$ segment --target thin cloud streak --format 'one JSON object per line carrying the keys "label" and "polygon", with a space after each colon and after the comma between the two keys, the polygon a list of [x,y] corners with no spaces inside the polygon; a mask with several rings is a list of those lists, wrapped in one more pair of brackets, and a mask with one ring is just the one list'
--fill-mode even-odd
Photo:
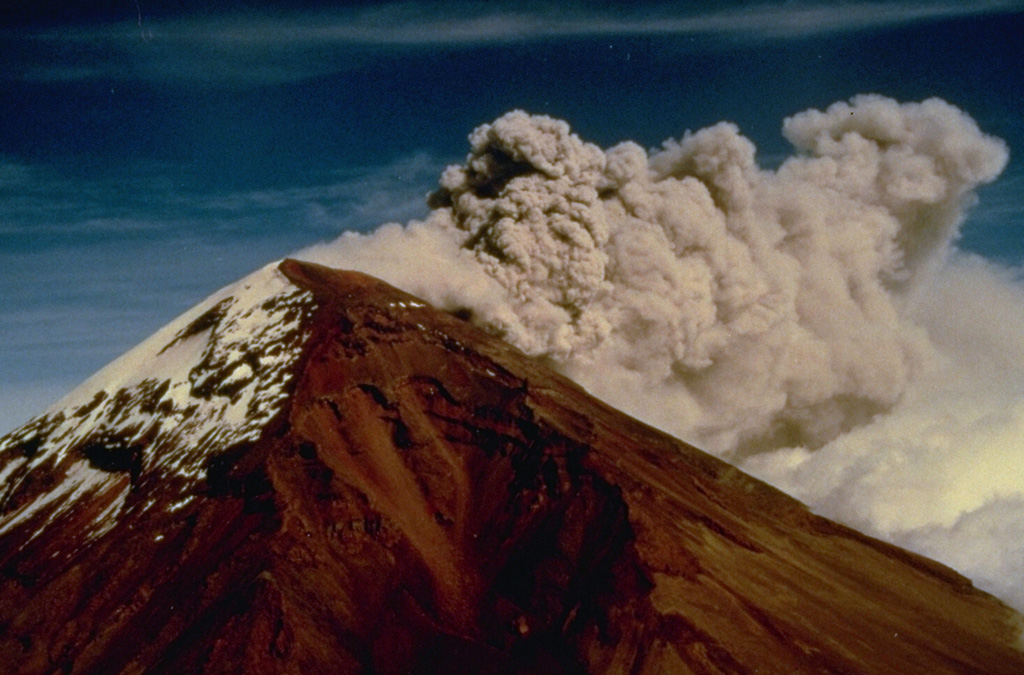
{"label": "thin cloud streak", "polygon": [[610,14],[558,14],[518,12],[496,13],[457,19],[436,19],[420,13],[402,13],[401,6],[365,13],[354,22],[323,25],[311,31],[308,37],[324,42],[343,41],[365,44],[454,45],[580,37],[665,35],[727,35],[765,39],[794,38],[927,21],[1020,10],[1024,5],[1018,0],[991,0],[983,3],[869,2],[850,4],[788,4],[784,6],[767,4],[690,14],[661,12],[654,16],[644,16],[638,13]]}
{"label": "thin cloud streak", "polygon": [[376,166],[349,167],[343,171],[326,172],[312,184],[223,192],[193,187],[178,187],[163,174],[183,168],[172,165],[139,165],[126,174],[89,179],[58,176],[44,167],[0,159],[0,248],[13,249],[21,239],[36,241],[41,237],[60,237],[66,245],[73,236],[78,243],[108,243],[113,237],[146,234],[159,238],[183,237],[200,238],[223,234],[263,237],[279,230],[296,235],[332,237],[340,230],[366,230],[386,221],[405,221],[427,215],[426,196],[436,186],[438,173],[448,162],[422,151]]}
{"label": "thin cloud streak", "polygon": [[[452,49],[553,40],[655,36],[704,37],[736,42],[798,39],[931,21],[1024,11],[1022,0],[988,0],[984,2],[880,2],[761,5],[688,13],[682,9],[611,12],[571,12],[548,10],[493,10],[491,5],[470,5],[455,19],[446,11],[418,4],[388,4],[368,10],[317,12],[280,16],[253,14],[151,21],[135,22],[19,33],[0,33],[1,38],[20,47],[5,77],[35,81],[75,81],[99,78],[187,81],[222,85],[285,82],[354,68],[375,55],[360,50],[431,47]],[[63,59],[68,52],[77,53],[79,60],[70,64]]]}

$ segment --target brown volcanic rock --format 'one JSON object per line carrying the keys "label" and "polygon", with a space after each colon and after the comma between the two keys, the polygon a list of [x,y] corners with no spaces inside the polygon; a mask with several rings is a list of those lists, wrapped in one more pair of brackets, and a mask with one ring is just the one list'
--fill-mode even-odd
{"label": "brown volcanic rock", "polygon": [[[801,504],[723,463],[603,405],[568,381],[478,330],[370,277],[287,260],[280,268],[295,285],[312,293],[302,315],[305,342],[291,374],[288,400],[254,440],[209,449],[200,483],[192,487],[146,468],[146,443],[105,443],[104,461],[117,477],[39,534],[31,519],[0,534],[0,669],[6,672],[471,673],[1023,673],[1024,655],[1012,648],[1019,616],[951,570],[808,513]],[[24,501],[61,477],[40,472],[32,481],[0,492],[0,499]],[[87,538],[83,528],[127,490],[114,525]],[[43,441],[27,436],[4,452],[28,455]]]}

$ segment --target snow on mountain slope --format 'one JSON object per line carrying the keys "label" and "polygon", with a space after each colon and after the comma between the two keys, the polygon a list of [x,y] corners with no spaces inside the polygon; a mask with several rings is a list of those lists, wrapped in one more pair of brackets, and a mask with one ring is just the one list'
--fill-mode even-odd
{"label": "snow on mountain slope", "polygon": [[31,522],[32,533],[22,539],[22,547],[89,494],[106,506],[85,524],[97,536],[113,525],[131,487],[154,477],[173,482],[179,490],[202,479],[212,447],[226,448],[257,439],[267,423],[282,409],[295,361],[307,336],[304,319],[314,306],[311,294],[292,285],[273,263],[215,294],[94,375],[37,418],[0,440],[0,534]]}

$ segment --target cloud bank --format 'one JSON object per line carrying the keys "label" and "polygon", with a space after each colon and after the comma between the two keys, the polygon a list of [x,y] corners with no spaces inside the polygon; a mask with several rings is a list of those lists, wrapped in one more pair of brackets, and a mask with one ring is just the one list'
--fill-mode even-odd
{"label": "cloud bank", "polygon": [[516,110],[472,132],[467,160],[444,171],[428,218],[362,235],[351,233],[299,255],[308,259],[372,273],[444,307],[469,314],[475,322],[572,377],[594,394],[631,414],[724,457],[787,490],[823,513],[950,563],[1023,610],[1024,554],[1011,543],[1024,541],[1024,463],[1015,460],[1024,420],[1024,290],[1013,276],[989,263],[958,254],[953,245],[977,186],[995,180],[1009,159],[1005,143],[983,134],[969,116],[939,99],[903,104],[878,96],[866,95],[786,119],[782,131],[796,151],[774,171],[758,167],[754,146],[733,124],[723,123],[671,140],[651,152],[629,142],[604,150],[575,136],[565,122]]}

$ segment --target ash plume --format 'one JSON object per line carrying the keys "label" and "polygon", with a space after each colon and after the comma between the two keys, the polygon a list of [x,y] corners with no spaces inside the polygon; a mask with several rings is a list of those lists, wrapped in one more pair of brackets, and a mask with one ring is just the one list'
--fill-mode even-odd
{"label": "ash plume", "polygon": [[[940,99],[902,104],[876,94],[786,118],[782,132],[796,151],[773,171],[758,166],[755,147],[734,124],[722,122],[647,150],[630,141],[605,150],[581,140],[564,121],[513,111],[471,133],[467,161],[444,171],[426,220],[384,226],[369,235],[351,233],[299,254],[310,260],[371,273],[449,310],[457,311],[530,354],[544,359],[604,401],[733,462],[789,491],[824,513],[948,561],[970,527],[1006,538],[1007,528],[1024,536],[1024,471],[997,469],[1012,458],[1003,440],[987,446],[965,415],[944,413],[939,406],[952,405],[963,411],[1002,406],[990,416],[997,427],[1024,403],[1018,383],[1024,346],[1019,332],[992,330],[992,321],[1024,323],[1024,293],[1007,273],[957,253],[954,242],[978,186],[996,179],[1009,160],[1005,143],[982,133],[970,116]],[[957,566],[1021,608],[1024,602],[1013,590],[1024,577],[1024,564],[956,559]],[[1000,476],[970,480],[971,464]],[[989,299],[1005,311],[1003,317],[985,316]],[[930,442],[946,433],[941,452]],[[957,498],[935,499],[951,489]]]}
{"label": "ash plume", "polygon": [[470,309],[475,320],[530,354],[545,357],[598,394],[676,434],[727,456],[792,445],[819,447],[874,414],[891,408],[933,358],[933,347],[920,323],[903,311],[907,293],[942,260],[978,184],[995,179],[1008,159],[1004,144],[982,134],[970,118],[941,100],[902,105],[877,96],[862,96],[824,111],[809,111],[785,120],[784,133],[799,152],[773,172],[758,168],[753,144],[728,122],[688,134],[650,153],[630,142],[605,151],[576,137],[565,122],[515,111],[472,132],[466,164],[447,168],[431,201],[432,217],[400,232],[382,231],[367,238],[348,235],[313,257],[344,265],[352,254],[400,259],[387,277],[450,309]]}

